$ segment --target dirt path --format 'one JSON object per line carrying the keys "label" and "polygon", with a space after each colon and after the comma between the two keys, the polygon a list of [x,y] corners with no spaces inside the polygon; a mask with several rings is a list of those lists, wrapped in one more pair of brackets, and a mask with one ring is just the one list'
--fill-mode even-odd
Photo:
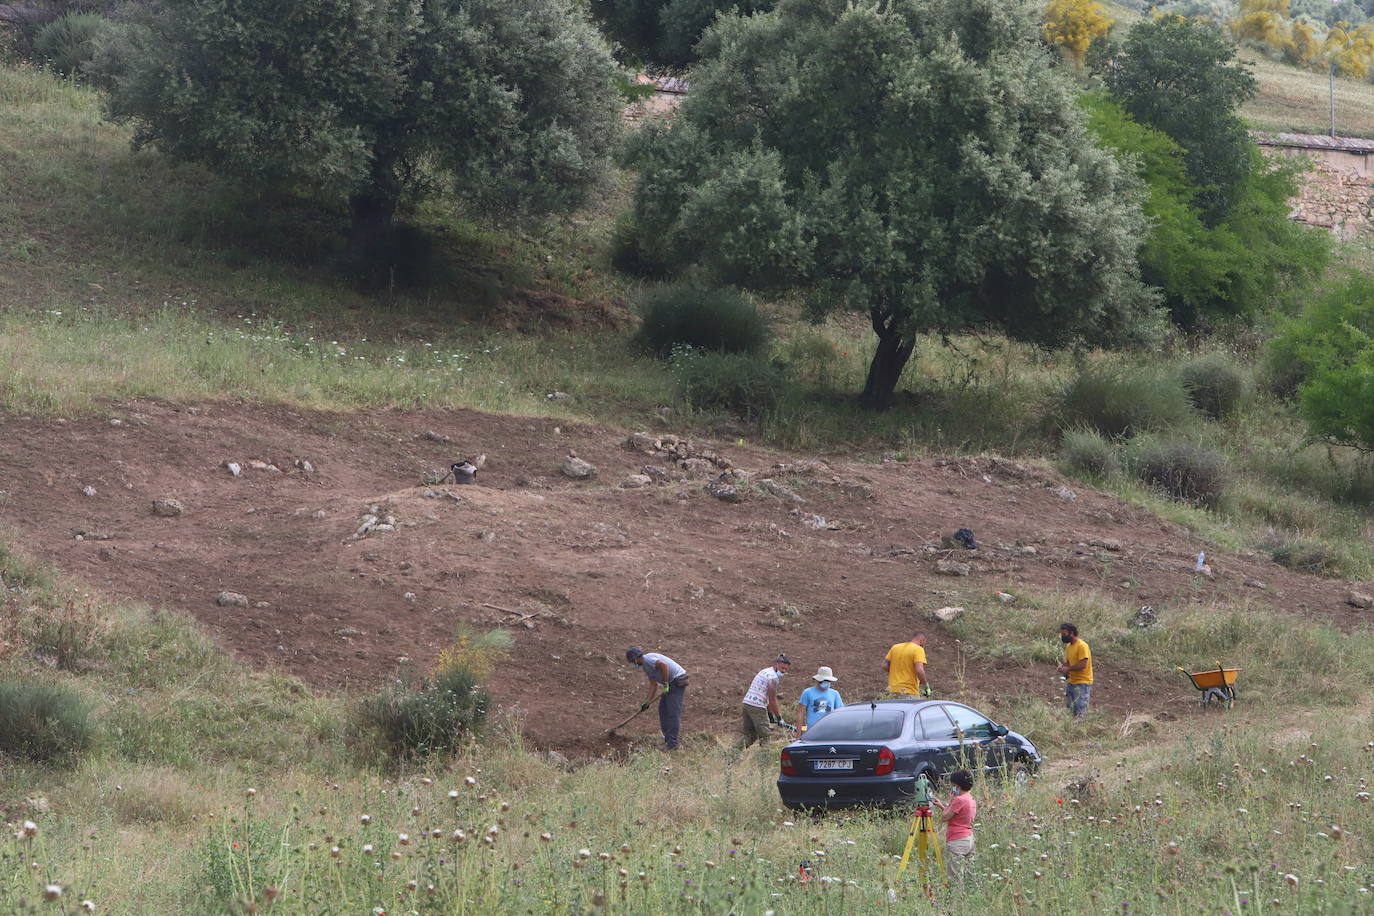
{"label": "dirt path", "polygon": [[[847,697],[864,697],[882,688],[881,657],[917,625],[933,632],[930,650],[936,680],[950,640],[925,614],[964,595],[1007,589],[1099,589],[1124,601],[1160,606],[1232,595],[1345,627],[1366,619],[1344,603],[1346,584],[1292,573],[1261,558],[1214,551],[1185,530],[1035,468],[993,459],[873,464],[815,462],[753,448],[722,448],[734,465],[793,488],[804,505],[753,490],[741,504],[727,503],[704,491],[719,468],[683,472],[666,459],[627,450],[624,431],[462,411],[321,413],[217,404],[182,407],[140,401],[113,405],[108,417],[68,421],[2,417],[5,447],[0,457],[0,518],[18,545],[100,592],[192,613],[230,649],[257,665],[278,665],[321,687],[367,688],[392,675],[406,658],[423,670],[452,638],[456,624],[511,625],[515,618],[496,607],[540,615],[513,627],[517,651],[493,678],[492,691],[537,744],[580,753],[605,752],[604,729],[633,710],[642,682],[621,656],[630,643],[665,651],[692,671],[686,731],[731,731],[747,679],[781,649],[792,655],[797,683],[820,663],[835,668]],[[1096,708],[1168,714],[1179,687],[1126,665],[1094,692]],[[950,558],[973,563],[967,578],[937,572],[939,539],[960,526],[975,530],[984,548]],[[490,457],[476,487],[420,486],[424,472],[481,452]],[[1039,696],[1053,690],[1048,669],[1008,665],[967,674]],[[558,472],[570,448],[601,470],[591,481],[572,481]],[[620,482],[646,464],[665,469],[668,480],[637,489],[621,489]],[[354,535],[372,505],[396,519],[396,531]],[[1198,550],[1207,548],[1218,574],[1199,588],[1190,567]],[[156,517],[150,504],[160,497],[176,497],[187,509],[181,518]],[[249,606],[218,606],[214,597],[225,589],[248,596]],[[627,731],[640,737],[654,731],[648,714]],[[1083,546],[1093,538],[1120,542],[1120,550]],[[1270,589],[1244,588],[1247,578],[1263,579]],[[228,460],[244,467],[236,479],[223,466]],[[423,437],[430,430],[452,438],[447,444]],[[281,471],[253,469],[249,461],[269,462]]]}

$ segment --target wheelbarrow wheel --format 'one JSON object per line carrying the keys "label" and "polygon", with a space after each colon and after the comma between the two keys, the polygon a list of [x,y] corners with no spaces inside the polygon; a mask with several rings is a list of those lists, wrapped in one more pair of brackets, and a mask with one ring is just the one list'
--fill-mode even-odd
{"label": "wheelbarrow wheel", "polygon": [[1228,694],[1228,688],[1211,687],[1204,690],[1200,699],[1200,703],[1203,708],[1209,708],[1214,703],[1220,706],[1226,706],[1228,709],[1233,703],[1233,696]]}

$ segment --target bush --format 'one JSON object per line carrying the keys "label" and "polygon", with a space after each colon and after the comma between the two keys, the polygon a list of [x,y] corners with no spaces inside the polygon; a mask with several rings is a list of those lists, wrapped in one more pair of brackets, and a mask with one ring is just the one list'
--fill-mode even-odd
{"label": "bush", "polygon": [[1269,546],[1270,557],[1278,564],[1297,571],[1317,575],[1330,575],[1339,571],[1340,559],[1333,549],[1321,542],[1283,541]]}
{"label": "bush", "polygon": [[1093,428],[1080,428],[1067,431],[1061,445],[1060,456],[1065,467],[1071,472],[1088,477],[1101,478],[1111,476],[1120,468],[1114,446]]}
{"label": "bush", "polygon": [[1368,348],[1368,342],[1374,335],[1374,276],[1354,273],[1308,304],[1300,315],[1283,322],[1269,347],[1267,371],[1271,387],[1278,396],[1291,397],[1321,365],[1349,364]]}
{"label": "bush", "polygon": [[684,283],[659,287],[647,295],[642,304],[643,321],[640,336],[645,345],[659,356],[668,356],[676,345],[726,353],[758,353],[768,344],[770,337],[767,321],[750,299],[735,290]]}
{"label": "bush", "polygon": [[1215,450],[1184,440],[1147,440],[1136,444],[1134,462],[1137,475],[1144,483],[1162,490],[1177,499],[1189,501],[1211,508],[1215,508],[1224,490],[1228,470],[1225,458]]}
{"label": "bush", "polygon": [[1178,370],[1178,379],[1197,411],[1215,420],[1220,420],[1232,413],[1239,404],[1246,392],[1246,378],[1240,368],[1227,356],[1220,354],[1211,354],[1186,363]]}
{"label": "bush", "polygon": [[34,52],[57,72],[65,76],[79,75],[85,65],[95,57],[102,36],[110,22],[98,14],[75,12],[60,17],[39,30],[34,39]]}
{"label": "bush", "polygon": [[1061,426],[1091,428],[1106,436],[1122,438],[1139,433],[1166,429],[1186,423],[1193,416],[1188,395],[1179,381],[1160,371],[1136,370],[1088,369],[1079,374],[1067,387],[1061,395],[1057,412]]}
{"label": "bush", "polygon": [[752,418],[773,411],[781,400],[786,384],[784,373],[774,364],[743,355],[704,352],[687,348],[676,348],[673,354],[672,366],[675,377],[684,396],[693,407],[702,410],[726,410]]}
{"label": "bush", "polygon": [[17,680],[0,681],[0,754],[41,763],[71,764],[90,746],[92,734],[87,703],[78,693],[64,686]]}
{"label": "bush", "polygon": [[490,704],[490,696],[468,671],[458,666],[450,666],[436,672],[432,681],[415,686],[399,684],[363,702],[362,711],[364,720],[377,729],[390,752],[398,758],[455,750],[465,737],[480,729]]}

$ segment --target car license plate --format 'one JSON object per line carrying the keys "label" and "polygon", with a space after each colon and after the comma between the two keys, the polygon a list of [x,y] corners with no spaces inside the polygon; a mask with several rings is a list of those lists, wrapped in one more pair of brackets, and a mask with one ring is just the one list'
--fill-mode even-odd
{"label": "car license plate", "polygon": [[854,767],[854,759],[824,759],[813,761],[813,767],[817,770],[852,770]]}

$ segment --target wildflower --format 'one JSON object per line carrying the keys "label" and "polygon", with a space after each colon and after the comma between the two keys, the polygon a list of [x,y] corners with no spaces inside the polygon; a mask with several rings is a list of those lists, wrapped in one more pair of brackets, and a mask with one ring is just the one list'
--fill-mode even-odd
{"label": "wildflower", "polygon": [[44,900],[49,901],[57,901],[62,895],[62,888],[56,884],[48,884],[43,893]]}
{"label": "wildflower", "polygon": [[411,811],[412,817],[418,817],[421,813],[421,809],[418,807],[413,807]]}
{"label": "wildflower", "polygon": [[362,814],[359,819],[362,825],[368,825],[371,821],[371,816],[368,814]]}
{"label": "wildflower", "polygon": [[591,854],[590,850],[586,848],[580,848],[577,854],[579,858],[584,859],[590,858]]}
{"label": "wildflower", "polygon": [[20,832],[21,838],[31,838],[36,836],[38,829],[37,825],[33,822],[29,820],[25,820],[22,825],[22,828]]}
{"label": "wildflower", "polygon": [[476,779],[472,776],[468,776],[464,778],[464,783],[468,786],[476,786]]}
{"label": "wildflower", "polygon": [[1330,839],[1339,840],[1343,837],[1343,829],[1336,825],[1332,825],[1329,832]]}
{"label": "wildflower", "polygon": [[400,833],[398,836],[398,841],[400,845],[409,845],[411,841],[409,834],[405,833]]}
{"label": "wildflower", "polygon": [[1283,876],[1283,880],[1291,887],[1297,887],[1299,883],[1299,878],[1295,875],[1290,873]]}
{"label": "wildflower", "polygon": [[544,842],[549,842],[553,839],[551,833],[546,831],[539,835],[540,840]]}
{"label": "wildflower", "polygon": [[96,906],[93,901],[87,899],[81,901],[79,905],[80,910],[84,912],[92,913],[96,911]]}
{"label": "wildflower", "polygon": [[428,777],[422,777],[420,781],[422,785],[427,786],[432,785],[433,780]]}
{"label": "wildflower", "polygon": [[608,861],[611,857],[609,853],[605,852],[598,853],[598,859],[603,862]]}
{"label": "wildflower", "polygon": [[341,850],[339,846],[332,846],[330,850],[330,856],[333,858],[338,858],[341,854]]}
{"label": "wildflower", "polygon": [[249,787],[245,791],[245,796],[249,798],[256,796],[257,792],[256,788]]}
{"label": "wildflower", "polygon": [[620,848],[620,852],[627,854],[631,852],[631,848],[629,844],[625,842]]}
{"label": "wildflower", "polygon": [[374,848],[372,844],[366,844],[362,846],[362,852],[366,854],[370,854],[373,852]]}
{"label": "wildflower", "polygon": [[407,890],[412,891],[418,889],[418,883],[414,880],[408,880],[405,885]]}
{"label": "wildflower", "polygon": [[456,790],[452,790],[447,793],[448,800],[456,802],[459,798],[459,794]]}

